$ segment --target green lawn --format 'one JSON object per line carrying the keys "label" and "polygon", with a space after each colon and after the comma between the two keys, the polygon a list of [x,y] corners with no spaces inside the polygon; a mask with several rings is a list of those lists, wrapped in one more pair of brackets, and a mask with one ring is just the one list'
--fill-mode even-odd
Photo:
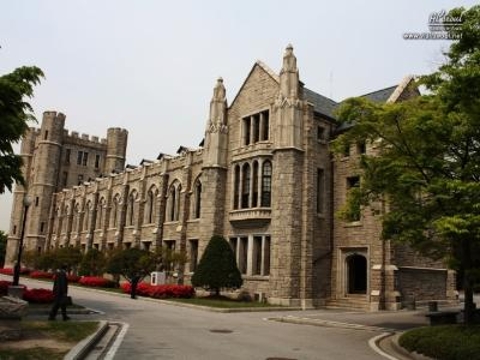
{"label": "green lawn", "polygon": [[[22,321],[21,325],[23,334],[22,339],[15,341],[5,341],[0,344],[0,359],[5,360],[32,360],[36,359],[43,360],[52,360],[63,359],[73,346],[88,336],[95,332],[99,324],[98,322],[82,322],[70,321],[66,322],[60,321]],[[34,341],[39,344],[33,348],[30,344]]]}
{"label": "green lawn", "polygon": [[439,360],[480,360],[480,325],[466,327],[462,325],[445,325],[441,326],[432,326],[415,329],[408,331],[401,336],[399,340],[399,344],[410,351],[414,351]]}

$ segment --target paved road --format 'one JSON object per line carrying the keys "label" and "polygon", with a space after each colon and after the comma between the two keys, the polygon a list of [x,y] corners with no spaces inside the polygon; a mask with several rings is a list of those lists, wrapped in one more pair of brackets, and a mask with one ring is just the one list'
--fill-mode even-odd
{"label": "paved road", "polygon": [[[369,347],[368,340],[381,332],[292,324],[266,320],[271,317],[316,315],[320,312],[303,312],[217,313],[175,306],[142,299],[134,300],[116,295],[96,292],[85,289],[71,287],[70,292],[76,303],[102,311],[106,314],[90,316],[130,324],[127,333],[116,353],[114,358],[131,360],[150,359],[207,359],[211,360],[222,359],[250,359],[255,360],[278,359],[327,360],[344,359],[367,360],[384,359]],[[39,284],[22,278],[22,283],[32,286]],[[335,317],[333,312],[328,313]]]}

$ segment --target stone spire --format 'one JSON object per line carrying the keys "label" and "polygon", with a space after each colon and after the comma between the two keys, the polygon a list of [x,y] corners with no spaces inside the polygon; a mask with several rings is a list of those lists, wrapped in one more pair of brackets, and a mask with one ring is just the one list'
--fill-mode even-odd
{"label": "stone spire", "polygon": [[297,60],[293,52],[293,47],[290,43],[286,48],[283,58],[283,64],[282,69],[280,73],[280,81],[281,95],[285,98],[298,98],[298,94],[299,74],[297,66]]}
{"label": "stone spire", "polygon": [[223,79],[219,77],[213,91],[213,96],[210,105],[210,113],[206,128],[205,139],[204,166],[222,167],[226,167],[227,142],[228,136],[227,113],[227,106],[226,91],[223,83]]}
{"label": "stone spire", "polygon": [[223,84],[223,78],[219,77],[213,91],[213,95],[212,99],[210,103],[210,115],[209,120],[207,126],[207,132],[212,125],[219,126],[226,125],[226,115],[227,105],[226,94],[226,90]]}

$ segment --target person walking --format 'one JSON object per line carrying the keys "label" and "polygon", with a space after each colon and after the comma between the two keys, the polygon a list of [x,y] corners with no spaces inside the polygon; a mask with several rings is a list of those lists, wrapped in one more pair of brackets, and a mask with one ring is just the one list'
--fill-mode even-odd
{"label": "person walking", "polygon": [[62,264],[61,268],[56,271],[54,279],[53,291],[54,297],[54,302],[48,318],[50,320],[55,320],[57,313],[59,308],[61,308],[62,316],[64,321],[71,319],[67,315],[66,311],[66,307],[68,299],[68,280],[66,271],[68,266]]}

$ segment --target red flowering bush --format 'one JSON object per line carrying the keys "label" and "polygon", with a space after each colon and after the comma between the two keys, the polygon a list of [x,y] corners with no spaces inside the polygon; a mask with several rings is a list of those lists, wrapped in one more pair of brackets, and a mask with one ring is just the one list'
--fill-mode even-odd
{"label": "red flowering bush", "polygon": [[24,300],[29,302],[30,303],[49,303],[53,302],[54,298],[54,295],[52,290],[51,290],[40,288],[36,289],[25,289],[23,296]]}
{"label": "red flowering bush", "polygon": [[72,274],[68,274],[67,277],[68,281],[71,283],[78,283],[81,278],[80,276]]}
{"label": "red flowering bush", "polygon": [[[190,298],[194,296],[195,292],[193,286],[171,284],[159,285],[154,286],[144,282],[138,284],[137,290],[137,294],[142,296],[146,296],[154,298]],[[121,289],[126,293],[130,293],[131,289],[131,285],[128,281],[121,284]]]}
{"label": "red flowering bush", "polygon": [[111,288],[115,286],[115,284],[113,281],[100,277],[86,276],[82,276],[78,282],[78,283],[85,286],[96,287],[100,287]]}
{"label": "red flowering bush", "polygon": [[30,273],[30,277],[33,278],[51,279],[53,278],[53,274],[52,273],[39,270],[35,270]]}
{"label": "red flowering bush", "polygon": [[8,287],[13,283],[9,281],[0,280],[0,296],[6,296],[8,293]]}
{"label": "red flowering bush", "polygon": [[[13,268],[4,268],[0,269],[0,274],[9,275],[13,275]],[[30,272],[30,270],[26,268],[21,268],[20,270],[20,274],[24,275],[28,275]]]}

